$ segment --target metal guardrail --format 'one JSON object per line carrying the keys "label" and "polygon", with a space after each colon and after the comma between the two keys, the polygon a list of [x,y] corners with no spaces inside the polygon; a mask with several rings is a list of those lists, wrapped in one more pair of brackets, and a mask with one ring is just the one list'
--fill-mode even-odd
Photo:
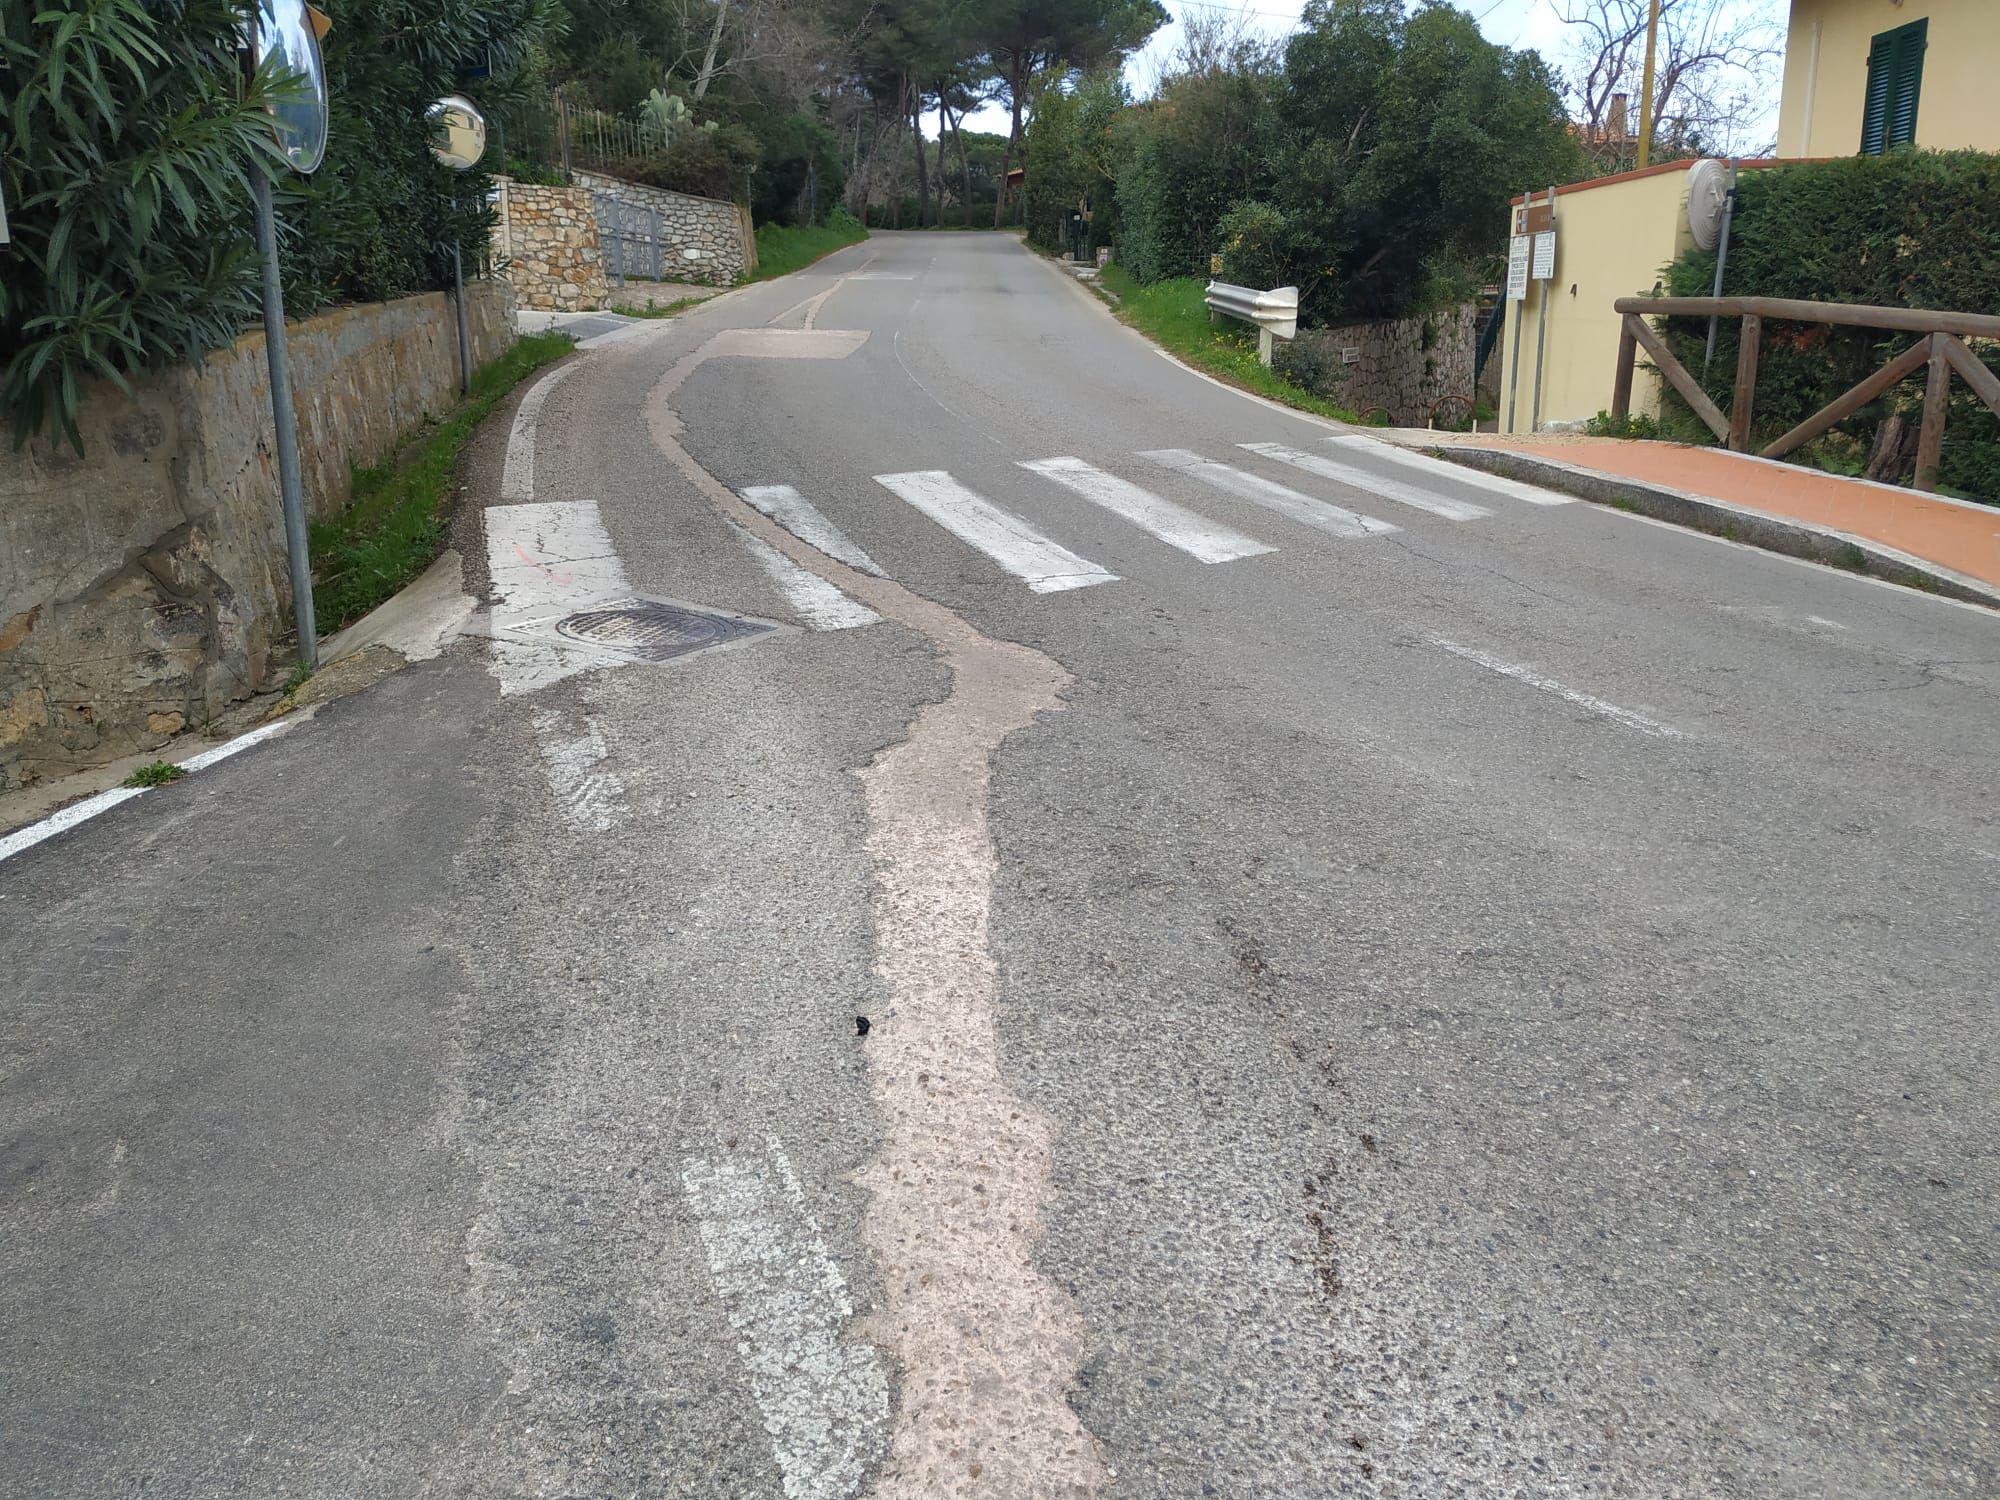
{"label": "metal guardrail", "polygon": [[[1830,429],[1908,376],[1927,370],[1913,486],[1922,492],[1936,489],[1950,383],[1955,372],[1991,410],[2000,415],[2000,379],[1962,340],[2000,338],[2000,315],[1757,297],[1625,298],[1613,302],[1622,323],[1611,414],[1622,422],[1629,413],[1636,355],[1643,348],[1661,375],[1730,450],[1748,450],[1764,320],[1857,327],[1925,335],[1881,369],[1762,449],[1761,457],[1779,458]],[[1649,317],[1700,316],[1740,318],[1741,335],[1731,411],[1725,416],[1645,320]]]}
{"label": "metal guardrail", "polygon": [[1263,291],[1220,282],[1210,282],[1204,299],[1213,319],[1225,315],[1254,324],[1259,329],[1259,360],[1266,366],[1271,365],[1274,338],[1291,339],[1296,336],[1299,295],[1296,285]]}

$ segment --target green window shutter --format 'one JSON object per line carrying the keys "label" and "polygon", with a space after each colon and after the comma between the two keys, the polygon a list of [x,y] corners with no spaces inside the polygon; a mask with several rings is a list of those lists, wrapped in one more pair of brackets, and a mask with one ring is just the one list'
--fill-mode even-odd
{"label": "green window shutter", "polygon": [[1878,154],[1895,147],[1913,143],[1915,139],[1924,52],[1927,46],[1927,20],[1920,20],[1876,36],[1871,40],[1860,151],[1864,154]]}

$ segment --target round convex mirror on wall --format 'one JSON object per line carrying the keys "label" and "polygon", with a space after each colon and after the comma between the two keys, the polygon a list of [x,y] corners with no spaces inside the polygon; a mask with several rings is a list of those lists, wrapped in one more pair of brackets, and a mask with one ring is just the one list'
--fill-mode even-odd
{"label": "round convex mirror on wall", "polygon": [[447,95],[436,102],[425,112],[430,125],[432,152],[442,164],[454,170],[467,170],[477,164],[484,152],[486,143],[486,126],[482,115],[472,101],[461,95]]}
{"label": "round convex mirror on wall", "polygon": [[251,23],[251,63],[256,67],[270,59],[278,75],[294,77],[294,85],[283,90],[272,106],[273,128],[278,144],[295,170],[309,174],[322,163],[327,139],[328,99],[325,69],[313,9],[303,0],[258,0]]}

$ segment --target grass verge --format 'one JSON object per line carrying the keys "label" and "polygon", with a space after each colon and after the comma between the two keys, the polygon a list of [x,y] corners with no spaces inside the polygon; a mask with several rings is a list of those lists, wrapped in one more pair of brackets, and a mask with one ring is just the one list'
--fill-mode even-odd
{"label": "grass verge", "polygon": [[310,538],[315,567],[314,604],[322,633],[345,627],[396,593],[434,561],[442,547],[448,512],[448,489],[457,458],[467,438],[494,405],[532,371],[570,352],[575,344],[560,332],[523,336],[504,354],[474,374],[471,394],[442,420],[435,421],[409,440],[387,466],[355,472],[351,502],[340,514],[312,524]]}
{"label": "grass verge", "polygon": [[746,279],[751,282],[767,280],[801,269],[837,250],[866,239],[869,231],[858,220],[843,210],[834,210],[825,224],[790,227],[768,224],[756,230],[757,270]]}
{"label": "grass verge", "polygon": [[1100,282],[1117,297],[1116,316],[1185,361],[1232,384],[1296,409],[1345,422],[1356,422],[1354,414],[1298,386],[1258,362],[1255,333],[1229,324],[1212,325],[1204,300],[1206,284],[1198,278],[1176,278],[1142,286],[1115,261],[1101,269]]}

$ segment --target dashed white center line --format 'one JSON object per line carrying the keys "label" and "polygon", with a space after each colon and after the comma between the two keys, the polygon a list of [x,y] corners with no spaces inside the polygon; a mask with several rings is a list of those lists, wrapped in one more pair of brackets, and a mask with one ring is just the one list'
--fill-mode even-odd
{"label": "dashed white center line", "polygon": [[853,1310],[845,1284],[812,1220],[790,1161],[774,1139],[768,1161],[700,1160],[688,1163],[682,1174],[716,1289],[729,1320],[773,1449],[787,1500],[845,1500],[857,1494],[880,1454],[888,1415],[888,1383],[873,1345],[842,1338]]}
{"label": "dashed white center line", "polygon": [[616,772],[602,768],[609,752],[599,726],[586,717],[583,734],[569,735],[563,715],[547,709],[537,711],[534,717],[546,777],[566,821],[581,832],[606,833],[625,819],[625,784]]}
{"label": "dashed white center line", "polygon": [[1581,692],[1520,664],[1508,662],[1477,649],[1435,636],[1432,643],[1444,651],[1474,663],[1492,672],[1518,681],[1590,712],[1646,734],[1664,738],[1682,738],[1681,731],[1637,713]]}

